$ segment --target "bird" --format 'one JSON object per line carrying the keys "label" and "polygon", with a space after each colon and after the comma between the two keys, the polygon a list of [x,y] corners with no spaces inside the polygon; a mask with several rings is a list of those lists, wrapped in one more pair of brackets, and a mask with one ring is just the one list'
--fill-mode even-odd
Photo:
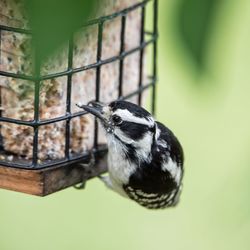
{"label": "bird", "polygon": [[184,156],[181,144],[171,130],[161,123],[155,120],[151,114],[145,109],[140,106],[130,102],[122,100],[116,100],[108,104],[92,101],[85,105],[76,105],[80,108],[95,116],[100,122],[106,134],[108,151],[108,175],[100,177],[107,187],[115,191],[121,195],[134,201],[140,205],[149,209],[156,209],[172,207],[178,204],[182,188]]}

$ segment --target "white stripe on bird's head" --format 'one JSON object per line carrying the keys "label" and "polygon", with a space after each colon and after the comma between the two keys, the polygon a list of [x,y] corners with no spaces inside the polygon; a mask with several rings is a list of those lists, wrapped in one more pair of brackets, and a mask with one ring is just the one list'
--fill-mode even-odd
{"label": "white stripe on bird's head", "polygon": [[147,125],[149,127],[153,127],[155,122],[153,118],[154,117],[149,116],[145,117],[140,117],[136,116],[132,113],[126,109],[118,109],[112,114],[115,114],[119,116],[125,121],[132,122],[140,124]]}

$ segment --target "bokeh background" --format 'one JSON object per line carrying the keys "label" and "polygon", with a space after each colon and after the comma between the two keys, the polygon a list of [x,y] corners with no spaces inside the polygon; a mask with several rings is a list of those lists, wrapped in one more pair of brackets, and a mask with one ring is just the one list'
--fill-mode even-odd
{"label": "bokeh background", "polygon": [[177,32],[176,15],[178,0],[159,0],[159,29],[160,33],[158,67],[159,79],[157,105],[157,118],[171,128],[178,136],[183,145],[185,153],[185,169],[184,186],[180,204],[176,208],[157,211],[149,211],[129,201],[106,189],[98,179],[88,181],[86,190],[80,191],[70,188],[47,197],[40,198],[0,189],[0,250],[63,250],[74,249],[103,250],[145,250],[162,249],[185,250],[191,249],[250,250],[250,150],[250,118],[249,114],[250,100],[250,28],[250,0],[221,1],[212,19],[213,25],[211,29],[205,57],[206,70],[197,69],[197,66],[189,52],[182,43]]}

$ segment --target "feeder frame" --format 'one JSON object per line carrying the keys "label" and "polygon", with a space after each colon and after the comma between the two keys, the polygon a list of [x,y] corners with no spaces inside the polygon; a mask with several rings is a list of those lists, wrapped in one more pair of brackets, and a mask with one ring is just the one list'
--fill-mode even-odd
{"label": "feeder frame", "polygon": [[[125,100],[138,95],[138,105],[141,105],[142,99],[142,92],[149,88],[152,88],[151,105],[151,113],[155,114],[156,87],[157,77],[157,49],[158,29],[157,25],[158,13],[158,0],[144,0],[134,5],[110,15],[104,16],[88,21],[84,26],[98,25],[97,49],[96,62],[91,64],[76,68],[73,68],[73,33],[68,43],[68,65],[67,70],[51,74],[44,75],[40,75],[40,66],[36,65],[35,75],[30,75],[15,73],[4,71],[0,71],[0,76],[10,77],[18,79],[28,80],[34,82],[35,86],[34,95],[34,119],[31,121],[25,121],[11,118],[3,117],[0,109],[0,123],[5,122],[32,127],[34,132],[33,141],[33,155],[31,163],[9,162],[5,160],[0,160],[0,187],[3,188],[36,195],[44,196],[57,191],[89,179],[107,171],[106,162],[107,145],[98,145],[98,124],[96,118],[94,125],[94,145],[92,150],[77,156],[70,155],[70,122],[73,118],[86,115],[87,111],[82,111],[75,113],[71,113],[71,100],[72,76],[76,73],[91,69],[96,69],[96,85],[95,100],[99,102],[101,89],[100,87],[101,73],[101,66],[119,60],[119,73],[118,100]],[[66,114],[62,116],[45,120],[39,120],[39,105],[40,85],[41,81],[56,78],[62,76],[67,76]],[[66,121],[65,138],[65,158],[58,160],[51,160],[47,162],[40,163],[38,159],[38,133],[40,127],[49,124],[56,123],[62,121]],[[102,52],[103,28],[104,23],[120,16],[121,18],[120,47],[120,54],[103,60],[101,56]],[[122,87],[124,83],[123,78],[124,59],[128,56],[136,52],[140,52],[139,59],[139,70],[138,89],[124,97]],[[125,51],[124,45],[127,14],[141,7],[141,24],[140,43],[138,47]],[[144,49],[152,43],[152,72],[149,83],[143,85],[143,65]],[[145,10],[147,3],[153,1],[153,30],[149,31],[145,30]],[[1,47],[1,35],[2,31],[7,31],[33,35],[32,31],[24,29],[11,27],[0,25],[0,49]],[[91,172],[85,168],[81,167],[81,163],[89,163],[91,153],[95,156],[96,163]],[[0,136],[0,149],[4,151],[2,138]],[[1,48],[0,50],[0,61],[1,59]]]}

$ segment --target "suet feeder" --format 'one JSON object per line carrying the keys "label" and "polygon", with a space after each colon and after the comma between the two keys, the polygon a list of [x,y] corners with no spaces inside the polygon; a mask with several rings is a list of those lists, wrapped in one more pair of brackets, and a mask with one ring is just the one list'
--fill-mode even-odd
{"label": "suet feeder", "polygon": [[[143,105],[146,91],[151,88],[152,102],[152,113],[155,109],[156,83],[157,17],[157,0],[107,0],[103,1],[104,6],[96,19],[91,20],[73,35],[68,44],[41,65],[39,76],[34,76],[31,71],[32,65],[29,50],[32,33],[29,29],[26,18],[21,11],[13,7],[18,1],[0,0],[0,100],[1,104],[0,119],[0,187],[35,195],[44,196],[85,181],[106,171],[105,157],[107,152],[104,136],[99,128],[96,120],[85,112],[78,109],[75,104],[80,102],[87,103],[91,100],[110,102],[117,99],[123,99]],[[152,10],[153,15],[150,29],[146,25],[146,18],[152,18],[146,14]],[[84,167],[94,156],[95,164],[91,170]],[[149,70],[145,68],[146,61],[150,61],[152,66]],[[146,52],[148,47],[152,49],[151,53]],[[152,55],[151,59],[145,54]]]}

